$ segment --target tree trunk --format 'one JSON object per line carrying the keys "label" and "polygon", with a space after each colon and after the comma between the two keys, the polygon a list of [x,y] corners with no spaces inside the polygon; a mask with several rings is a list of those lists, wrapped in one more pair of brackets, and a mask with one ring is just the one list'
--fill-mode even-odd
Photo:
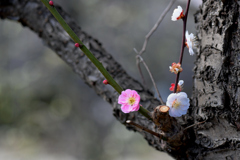
{"label": "tree trunk", "polygon": [[[180,118],[172,118],[167,115],[165,119],[161,119],[159,123],[164,124],[171,124],[167,127],[163,126],[157,126],[153,123],[137,113],[125,114],[121,112],[120,107],[117,103],[118,94],[113,89],[102,84],[104,78],[96,68],[87,58],[83,53],[79,54],[79,50],[74,47],[74,43],[43,4],[38,0],[0,0],[0,18],[18,21],[24,26],[28,27],[41,37],[45,43],[53,50],[90,86],[104,99],[112,105],[114,116],[129,129],[140,132],[150,145],[159,150],[167,152],[176,159],[219,159],[238,159],[240,155],[239,145],[240,135],[238,131],[240,128],[239,110],[240,99],[238,85],[238,76],[240,76],[239,58],[238,51],[240,47],[239,42],[239,25],[238,21],[239,13],[239,4],[234,0],[205,0],[201,9],[195,16],[198,30],[199,46],[199,51],[197,54],[194,79],[194,91],[192,97],[191,106],[187,115]],[[137,90],[141,96],[141,104],[151,111],[161,103],[146,89],[137,81],[130,77],[114,59],[104,49],[99,42],[80,29],[70,17],[61,8],[57,7],[59,12],[84,43],[91,51],[103,64],[117,82],[125,89],[129,88]],[[126,120],[131,120],[154,131],[163,133],[170,138],[168,141],[163,141],[156,137],[132,126],[126,125]],[[183,128],[202,121],[206,122],[187,129]]]}
{"label": "tree trunk", "polygon": [[194,69],[195,73],[194,80],[194,90],[192,102],[192,106],[193,106],[191,114],[195,122],[206,120],[208,121],[204,124],[194,128],[196,138],[195,142],[199,149],[196,154],[198,159],[239,159],[240,155],[239,145],[240,139],[239,126],[239,109],[240,101],[239,86],[238,82],[239,78],[239,51],[240,47],[239,42],[239,5],[235,0],[221,1],[208,0],[203,2],[203,5],[201,9],[196,15],[196,21],[198,24],[198,36],[200,40],[200,45],[199,52],[197,55],[196,65]]}

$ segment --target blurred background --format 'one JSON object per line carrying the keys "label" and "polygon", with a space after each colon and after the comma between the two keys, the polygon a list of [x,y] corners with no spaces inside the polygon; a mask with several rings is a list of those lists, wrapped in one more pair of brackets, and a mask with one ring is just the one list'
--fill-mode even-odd
{"label": "blurred background", "polygon": [[[130,132],[113,117],[111,106],[100,98],[52,51],[46,47],[38,36],[28,29],[23,27],[18,23],[6,20],[0,20],[0,118],[0,160],[146,160],[162,159],[171,160],[171,157],[148,146],[147,142],[138,133]],[[100,41],[104,47],[127,71],[133,78],[140,79],[136,66],[134,48],[141,49],[145,36],[153,26],[162,12],[168,4],[169,0],[153,0],[149,1],[141,0],[84,0],[55,0],[54,3],[59,5],[73,17],[82,29]],[[153,74],[165,102],[169,92],[170,83],[174,83],[175,75],[169,72],[169,67],[172,62],[177,62],[179,58],[182,26],[181,21],[173,22],[171,16],[173,9],[180,5],[185,8],[186,0],[182,0],[175,3],[156,32],[149,41],[146,52],[143,57]],[[183,62],[183,71],[179,79],[185,80],[184,90],[191,97],[193,68],[195,56],[190,56],[185,48],[185,54]],[[193,0],[190,9],[187,30],[192,33],[196,33],[193,15],[197,10],[202,0]],[[155,90],[146,72],[143,68],[149,89]]]}

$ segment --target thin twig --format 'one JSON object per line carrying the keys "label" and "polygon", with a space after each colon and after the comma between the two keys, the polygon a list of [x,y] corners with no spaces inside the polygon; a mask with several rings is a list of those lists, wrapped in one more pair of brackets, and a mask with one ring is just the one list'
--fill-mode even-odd
{"label": "thin twig", "polygon": [[159,26],[162,21],[172,6],[175,2],[177,0],[171,0],[170,2],[163,12],[160,16],[158,20],[153,27],[145,37],[145,40],[142,47],[141,52],[140,50],[139,55],[141,55],[145,52],[148,41],[151,36],[156,30]]}
{"label": "thin twig", "polygon": [[137,55],[137,57],[142,64],[143,62],[143,66],[144,65],[146,69],[149,74],[150,78],[151,79],[155,89],[157,93],[159,98],[162,105],[164,104],[164,102],[160,94],[158,89],[157,88],[156,84],[152,75],[152,74],[147,65],[143,59],[140,55]]}
{"label": "thin twig", "polygon": [[147,88],[146,82],[143,74],[142,71],[139,61],[137,59],[137,66],[142,80],[144,87]]}
{"label": "thin twig", "polygon": [[152,75],[148,67],[144,62],[142,57],[140,56],[145,52],[148,42],[148,41],[151,36],[157,29],[164,18],[172,6],[175,2],[177,0],[171,0],[167,7],[166,8],[160,16],[159,18],[153,27],[145,37],[145,39],[141,50],[139,53],[134,47],[134,50],[137,54],[137,66],[143,82],[144,86],[146,85],[144,77],[142,73],[142,71],[140,67],[140,62],[143,62],[145,67],[147,70],[150,77],[152,81],[156,91],[157,91],[158,96],[162,104],[164,104],[164,103],[159,92],[157,87],[156,86],[154,79],[153,80]]}
{"label": "thin twig", "polygon": [[[147,88],[146,82],[143,74],[142,71],[140,64],[140,59],[136,57],[136,64],[141,77],[144,87]],[[138,55],[138,52],[135,47],[134,50]]]}
{"label": "thin twig", "polygon": [[[185,36],[186,30],[187,18],[190,4],[191,0],[188,0],[185,13],[184,17],[182,18],[183,22],[183,26],[182,41],[181,50],[180,54],[179,63],[182,64],[183,55],[184,51],[185,46],[186,48],[185,41]],[[179,80],[180,73],[179,71],[176,77],[175,82],[174,93],[176,93],[177,89],[178,82]]]}
{"label": "thin twig", "polygon": [[140,126],[140,125],[133,122],[129,120],[127,120],[126,123],[134,126],[138,128],[151,134],[163,140],[167,141],[168,139],[168,137],[165,137],[165,136],[150,130],[142,126]]}
{"label": "thin twig", "polygon": [[195,124],[193,124],[185,128],[184,131],[185,131],[190,128],[203,123],[207,121],[205,120],[206,121],[199,122]]}

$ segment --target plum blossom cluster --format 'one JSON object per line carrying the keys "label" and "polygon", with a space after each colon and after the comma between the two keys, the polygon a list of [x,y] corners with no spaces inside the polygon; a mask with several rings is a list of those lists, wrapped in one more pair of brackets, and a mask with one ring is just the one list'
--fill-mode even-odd
{"label": "plum blossom cluster", "polygon": [[[170,108],[169,111],[169,115],[173,117],[179,117],[187,113],[187,111],[190,105],[189,100],[186,93],[185,92],[181,92],[183,89],[183,84],[184,84],[183,80],[180,80],[179,82],[175,84],[173,83],[171,84],[170,91],[174,91],[174,93],[170,94],[167,99],[166,105]],[[186,46],[189,50],[190,55],[194,55],[194,53],[193,49],[195,49],[197,45],[195,36],[191,33],[190,35],[186,30],[185,37],[186,39],[185,46],[183,41],[183,46],[184,48]],[[184,23],[185,26],[186,24],[186,19],[184,13],[183,15],[183,10],[181,6],[178,6],[174,11],[171,18],[173,20],[171,21],[176,21],[180,19],[183,19]],[[181,53],[180,62],[178,63],[172,63],[172,66],[169,67],[171,72],[177,74],[176,80],[178,80],[179,74],[181,72],[182,72],[181,64],[182,58],[183,53]]]}
{"label": "plum blossom cluster", "polygon": [[[173,93],[172,93],[168,96],[166,104],[169,108],[169,115],[173,117],[179,117],[186,114],[188,109],[190,105],[188,95],[184,92],[182,92],[183,88],[184,80],[180,80],[177,84],[177,81],[179,77],[179,73],[183,71],[181,64],[182,60],[183,50],[182,51],[179,63],[174,63],[173,62],[171,66],[169,66],[170,72],[177,74],[176,83],[176,84],[172,83],[170,88],[169,89],[169,90],[175,92]],[[127,90],[121,92],[121,94],[118,99],[118,103],[121,104],[121,110],[125,113],[133,112],[134,111],[138,111],[140,107],[140,97],[138,93],[134,90],[127,89]],[[190,55],[194,55],[194,50],[192,49],[196,49],[197,44],[196,37],[191,33],[190,35],[186,30],[185,36],[186,40],[185,45],[182,41],[182,46],[188,48]],[[171,19],[172,21],[176,21],[180,19],[182,19],[185,25],[186,25],[186,18],[183,12],[182,6],[178,6],[173,12]],[[108,84],[107,80],[102,81],[104,84]],[[186,14],[187,16],[187,11]]]}
{"label": "plum blossom cluster", "polygon": [[[185,45],[186,43],[186,45],[189,50],[190,55],[194,55],[194,53],[193,49],[195,49],[197,45],[197,43],[196,38],[193,33],[189,34],[187,30],[185,34],[186,41]],[[186,16],[183,14],[183,10],[181,6],[177,6],[179,7],[175,9],[173,13],[171,19],[173,20],[171,21],[176,21],[180,19],[182,19]]]}

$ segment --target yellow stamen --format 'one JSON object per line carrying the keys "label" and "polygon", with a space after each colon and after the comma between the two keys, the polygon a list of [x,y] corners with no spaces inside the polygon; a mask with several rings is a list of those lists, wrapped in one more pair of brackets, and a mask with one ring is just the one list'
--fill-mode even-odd
{"label": "yellow stamen", "polygon": [[181,102],[176,99],[175,99],[172,104],[172,107],[177,108],[181,105]]}
{"label": "yellow stamen", "polygon": [[135,102],[135,98],[131,97],[128,99],[128,104],[131,105],[133,105]]}

